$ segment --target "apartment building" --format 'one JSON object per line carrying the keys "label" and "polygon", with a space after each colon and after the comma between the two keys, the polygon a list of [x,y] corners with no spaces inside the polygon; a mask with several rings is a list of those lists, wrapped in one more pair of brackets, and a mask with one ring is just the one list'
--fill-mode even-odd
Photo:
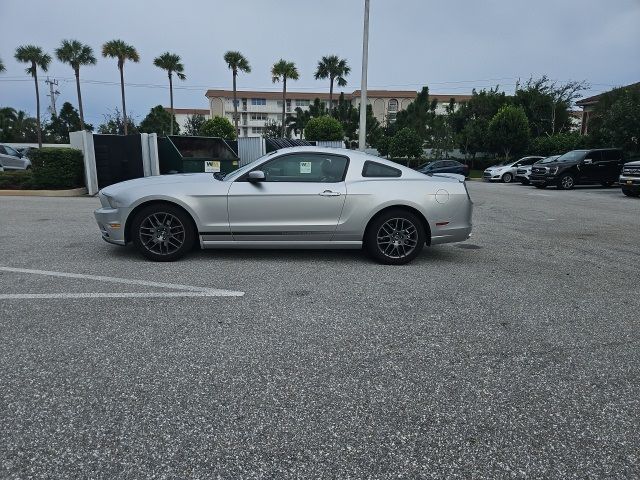
{"label": "apartment building", "polygon": [[[252,91],[238,91],[239,137],[254,137],[261,136],[267,121],[281,122],[282,104],[282,92]],[[405,109],[415,98],[418,92],[411,90],[404,91],[388,90],[368,90],[368,103],[372,105],[374,115],[382,125],[395,121],[397,113]],[[233,90],[208,90],[205,94],[209,102],[210,115],[226,117],[233,123]],[[304,111],[309,110],[309,106],[317,97],[328,108],[329,94],[325,92],[287,92],[285,111],[289,114],[294,114],[298,106]],[[452,97],[457,103],[467,101],[472,95],[456,95],[436,94],[429,97],[438,101],[437,112],[443,114]],[[341,92],[334,92],[333,99],[335,107],[341,94],[357,108],[360,104],[360,90],[351,93]]]}
{"label": "apartment building", "polygon": [[[202,115],[207,119],[211,118],[211,111],[208,109],[179,108],[178,108],[174,108],[174,113],[176,121],[180,128],[180,132],[184,132],[187,120],[187,119],[193,115]],[[168,107],[164,107],[166,111],[170,112],[172,110]]]}

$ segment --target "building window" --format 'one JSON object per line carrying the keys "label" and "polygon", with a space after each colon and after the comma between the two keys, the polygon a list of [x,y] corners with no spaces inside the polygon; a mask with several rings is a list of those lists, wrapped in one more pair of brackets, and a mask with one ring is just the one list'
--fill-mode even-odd
{"label": "building window", "polygon": [[390,99],[388,103],[388,111],[391,112],[397,112],[398,110],[398,101],[395,99]]}
{"label": "building window", "polygon": [[310,100],[306,99],[307,100],[301,99],[296,99],[296,106],[303,107],[309,107],[310,105]]}
{"label": "building window", "polygon": [[264,121],[268,119],[268,115],[265,113],[252,113],[251,116],[251,120]]}
{"label": "building window", "polygon": [[252,133],[255,134],[261,134],[263,130],[263,127],[252,127]]}
{"label": "building window", "polygon": [[251,101],[253,106],[262,106],[266,105],[266,99],[264,98],[252,98]]}

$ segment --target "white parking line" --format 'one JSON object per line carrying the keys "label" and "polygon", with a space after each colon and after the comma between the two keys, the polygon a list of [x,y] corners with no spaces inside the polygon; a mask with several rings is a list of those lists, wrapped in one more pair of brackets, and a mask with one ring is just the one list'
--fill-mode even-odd
{"label": "white parking line", "polygon": [[5,299],[53,299],[76,298],[121,298],[186,297],[234,297],[243,296],[245,292],[176,284],[155,282],[104,276],[90,275],[51,271],[5,267],[0,267],[1,271],[78,279],[134,285],[179,290],[179,292],[123,292],[105,293],[101,292],[85,293],[62,293],[40,294],[35,293],[13,294],[0,294],[0,300]]}

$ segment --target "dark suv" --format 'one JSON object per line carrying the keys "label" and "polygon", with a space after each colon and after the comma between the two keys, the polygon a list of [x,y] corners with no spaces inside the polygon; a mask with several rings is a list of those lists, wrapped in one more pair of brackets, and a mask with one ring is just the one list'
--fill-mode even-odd
{"label": "dark suv", "polygon": [[622,174],[619,179],[619,182],[622,188],[622,192],[627,196],[638,197],[640,196],[640,161],[628,162],[623,167]]}
{"label": "dark suv", "polygon": [[570,190],[577,184],[600,184],[608,187],[618,180],[624,162],[622,149],[595,149],[593,150],[573,150],[562,155],[553,162],[542,165],[533,165],[530,177],[530,183],[538,188],[544,188],[549,185],[555,185],[560,189]]}

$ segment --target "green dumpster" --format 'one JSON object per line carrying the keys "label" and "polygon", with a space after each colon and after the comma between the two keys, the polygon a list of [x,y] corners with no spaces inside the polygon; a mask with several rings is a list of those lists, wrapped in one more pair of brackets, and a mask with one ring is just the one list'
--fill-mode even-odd
{"label": "green dumpster", "polygon": [[213,173],[217,172],[228,173],[237,169],[239,165],[238,157],[226,141],[220,138],[212,137],[178,136],[158,137],[158,151],[160,174],[209,172]]}

